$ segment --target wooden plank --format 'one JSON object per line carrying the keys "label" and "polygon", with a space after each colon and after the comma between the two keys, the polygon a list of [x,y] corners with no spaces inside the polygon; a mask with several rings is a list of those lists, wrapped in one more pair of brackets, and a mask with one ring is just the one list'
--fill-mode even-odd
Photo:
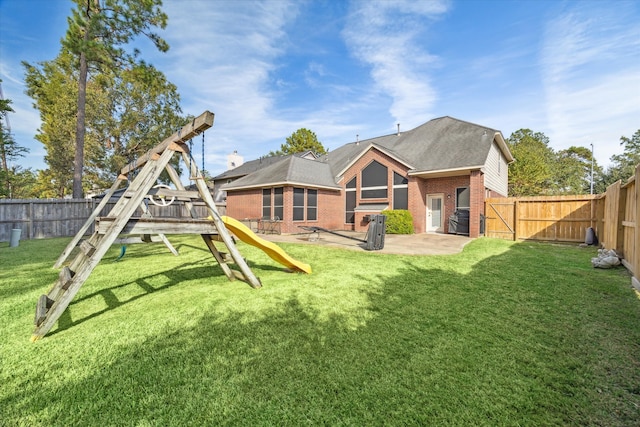
{"label": "wooden plank", "polygon": [[59,275],[59,279],[60,287],[65,290],[67,290],[70,284],[73,275],[71,270],[67,267],[63,267],[60,272]]}
{"label": "wooden plank", "polygon": [[46,317],[47,312],[51,307],[53,305],[53,301],[46,296],[48,295],[41,295],[37,301],[35,317],[34,318],[34,323],[37,327],[43,322]]}
{"label": "wooden plank", "polygon": [[[131,218],[122,230],[121,234],[217,234],[218,230],[212,221],[205,219],[160,218]],[[96,229],[99,234],[107,234],[116,218],[102,217],[96,221]]]}
{"label": "wooden plank", "polygon": [[201,133],[212,126],[214,121],[214,113],[207,111],[205,112],[183,127],[178,131],[150,150],[135,162],[122,168],[121,173],[125,175],[145,164],[150,159],[153,154],[160,154],[164,152],[170,144],[183,141],[188,140]]}
{"label": "wooden plank", "polygon": [[[156,195],[162,197],[162,196],[170,198],[174,196],[177,200],[184,201],[195,199],[200,199],[200,194],[196,191],[180,190],[176,190],[164,188],[160,187],[161,188],[152,188],[146,195]],[[124,197],[131,197],[134,192],[132,191],[128,191],[124,193]]]}
{"label": "wooden plank", "polygon": [[95,251],[95,246],[91,244],[88,240],[84,240],[80,243],[80,248],[81,250],[87,257],[91,257]]}

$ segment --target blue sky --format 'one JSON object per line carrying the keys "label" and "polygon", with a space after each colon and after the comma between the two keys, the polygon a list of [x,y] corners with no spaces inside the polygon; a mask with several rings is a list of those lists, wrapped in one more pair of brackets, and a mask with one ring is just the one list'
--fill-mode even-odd
{"label": "blue sky", "polygon": [[[395,132],[397,122],[404,131],[437,117],[450,116],[501,130],[505,137],[522,127],[546,133],[554,150],[593,144],[597,161],[606,166],[611,155],[622,152],[618,139],[640,129],[640,1],[537,1],[465,0],[453,1],[287,1],[165,0],[163,10],[170,16],[167,28],[159,33],[170,43],[170,50],[162,55],[143,39],[132,43],[142,51],[142,58],[156,66],[179,88],[184,113],[198,115],[208,109],[216,114],[214,127],[206,133],[206,167],[213,175],[225,171],[227,155],[236,150],[248,161],[279,148],[288,136],[301,127],[310,128],[330,151],[357,138],[361,140]],[[53,59],[58,53],[73,3],[66,0],[0,0],[0,77],[5,98],[12,99],[16,113],[10,115],[11,128],[18,142],[32,151],[18,163],[25,167],[44,168],[44,149],[35,139],[40,117],[25,94],[23,60],[32,63]]]}

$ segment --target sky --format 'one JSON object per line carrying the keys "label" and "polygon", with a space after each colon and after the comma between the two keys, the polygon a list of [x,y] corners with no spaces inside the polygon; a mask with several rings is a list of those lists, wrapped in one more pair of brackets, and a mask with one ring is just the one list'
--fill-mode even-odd
{"label": "sky", "polygon": [[[205,167],[213,176],[226,170],[227,156],[236,150],[247,162],[277,149],[298,128],[311,129],[329,151],[346,143],[394,133],[397,129],[409,130],[432,119],[448,116],[500,130],[506,139],[516,130],[526,128],[546,134],[554,151],[574,146],[592,147],[598,164],[607,166],[612,155],[621,153],[620,136],[631,137],[640,127],[640,1],[610,0],[538,1],[474,0],[392,1],[287,0],[163,0],[163,10],[169,17],[167,28],[157,32],[170,44],[169,52],[161,53],[142,37],[130,45],[141,50],[141,58],[161,71],[178,87],[183,113],[197,116],[206,110],[216,113],[214,126],[205,133]],[[0,0],[0,76],[4,98],[11,99],[15,112],[9,115],[11,130],[17,142],[31,151],[16,164],[35,169],[46,169],[44,147],[34,139],[40,125],[39,113],[25,92],[23,61],[34,64],[56,58],[67,27],[67,19],[74,4],[68,0]],[[200,166],[201,152],[193,153]]]}

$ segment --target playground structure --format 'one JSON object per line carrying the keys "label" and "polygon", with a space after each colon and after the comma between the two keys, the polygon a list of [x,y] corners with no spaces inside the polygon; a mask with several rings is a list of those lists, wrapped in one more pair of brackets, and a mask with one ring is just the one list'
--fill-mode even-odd
{"label": "playground structure", "polygon": [[[214,119],[213,113],[206,111],[132,163],[125,166],[112,186],[75,236],[63,251],[53,268],[61,268],[58,279],[49,291],[38,299],[34,322],[36,327],[30,340],[35,341],[46,335],[71,302],[81,287],[120,234],[157,235],[176,256],[177,252],[166,239],[165,234],[199,234],[229,280],[240,279],[254,288],[260,288],[262,284],[249,267],[237,248],[229,230],[242,240],[262,250],[273,259],[294,271],[311,273],[310,265],[295,260],[275,245],[260,238],[237,221],[220,215],[204,179],[193,160],[187,141],[211,127]],[[168,198],[182,201],[190,214],[191,218],[153,218],[146,207],[145,198],[161,203]],[[181,182],[180,177],[170,161],[177,152],[181,156],[198,191],[188,191]],[[125,181],[130,181],[126,190],[106,217],[97,217],[120,186]],[[206,205],[210,215],[207,219],[199,218],[193,205],[195,199],[202,199]],[[176,189],[172,189],[157,184],[158,178],[165,169]],[[219,251],[214,242],[221,242],[227,248],[228,256]],[[62,267],[66,260],[77,247],[77,254],[69,264]],[[85,234],[95,222],[95,230],[89,238],[82,240]],[[138,208],[142,209],[143,217],[132,217]],[[235,263],[239,270],[230,269],[229,262]]]}

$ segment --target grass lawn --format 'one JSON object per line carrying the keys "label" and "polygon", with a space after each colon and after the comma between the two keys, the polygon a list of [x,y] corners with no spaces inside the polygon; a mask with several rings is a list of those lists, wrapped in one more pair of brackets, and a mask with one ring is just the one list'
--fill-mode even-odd
{"label": "grass lawn", "polygon": [[35,344],[29,341],[36,301],[56,279],[58,272],[51,267],[69,239],[22,241],[17,249],[0,242],[0,364],[0,425],[138,425],[344,425],[635,426],[640,425],[640,301],[630,286],[630,277],[624,269],[594,270],[589,263],[596,250],[571,246],[478,239],[469,244],[460,255],[425,257],[396,256],[296,244],[281,244],[292,256],[311,264],[314,271],[310,276],[286,273],[257,249],[240,243],[239,248],[265,287],[256,291],[241,281],[229,282],[198,236],[170,236],[181,255],[174,258],[162,244],[129,245],[124,259],[115,263],[120,247],[113,246],[50,333]]}

